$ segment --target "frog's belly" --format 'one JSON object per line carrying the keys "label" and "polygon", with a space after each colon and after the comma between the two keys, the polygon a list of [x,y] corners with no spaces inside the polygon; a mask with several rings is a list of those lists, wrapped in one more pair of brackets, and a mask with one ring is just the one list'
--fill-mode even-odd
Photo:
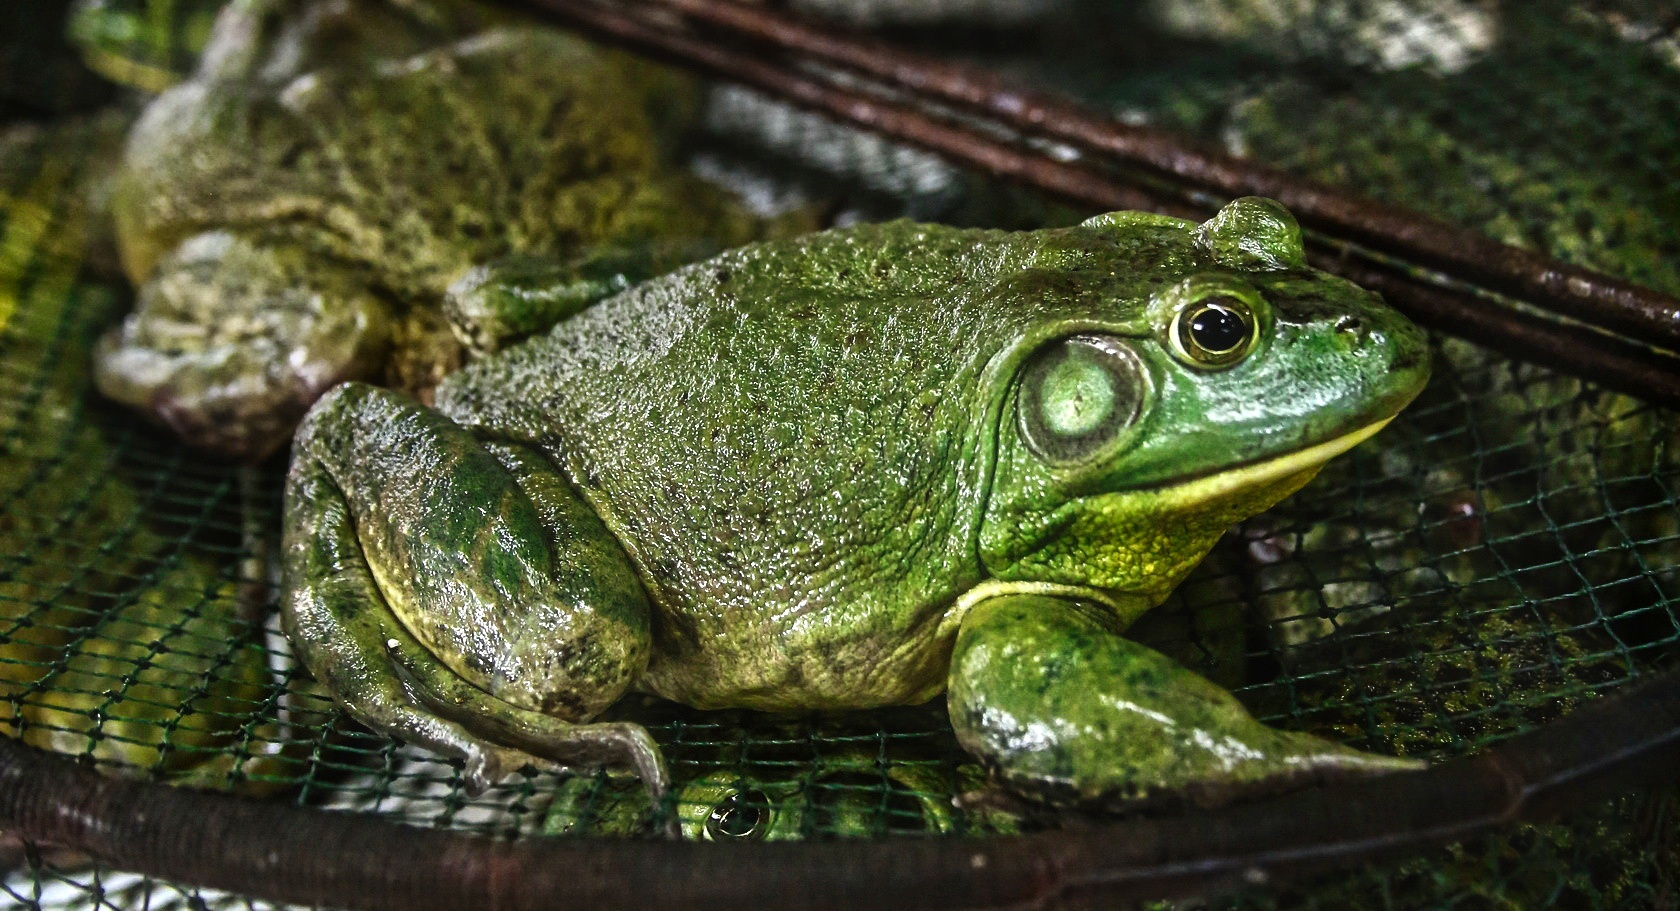
{"label": "frog's belly", "polygon": [[891,624],[852,627],[814,622],[725,624],[676,622],[661,635],[647,669],[638,684],[638,689],[699,708],[746,708],[771,711],[818,709],[857,709],[925,702],[944,690],[953,636],[936,634],[936,618],[906,628]]}

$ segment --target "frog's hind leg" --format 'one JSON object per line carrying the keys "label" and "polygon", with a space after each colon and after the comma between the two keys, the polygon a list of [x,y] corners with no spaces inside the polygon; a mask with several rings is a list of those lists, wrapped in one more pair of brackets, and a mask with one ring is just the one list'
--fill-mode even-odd
{"label": "frog's hind leg", "polygon": [[286,502],[286,627],[305,664],[360,720],[379,730],[467,760],[470,784],[480,788],[528,756],[565,765],[634,767],[657,798],[669,783],[656,744],[637,724],[583,724],[622,694],[646,664],[649,645],[647,597],[621,549],[545,459],[512,446],[483,445],[445,417],[394,393],[348,383],[325,397],[300,428]]}

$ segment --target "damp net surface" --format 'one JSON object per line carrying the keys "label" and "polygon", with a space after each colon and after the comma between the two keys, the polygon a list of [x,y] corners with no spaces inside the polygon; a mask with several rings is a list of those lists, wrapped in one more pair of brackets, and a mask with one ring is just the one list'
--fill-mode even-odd
{"label": "damp net surface", "polygon": [[[14,4],[0,17],[0,504],[0,709],[10,734],[119,774],[506,838],[631,837],[654,815],[675,812],[689,833],[760,824],[776,839],[996,836],[1053,823],[952,806],[984,778],[953,740],[939,704],[841,717],[695,711],[630,699],[614,713],[645,722],[664,749],[677,785],[673,804],[653,809],[632,781],[526,770],[469,797],[458,765],[370,733],[348,719],[292,663],[274,614],[273,570],[282,464],[239,470],[199,457],[90,390],[91,347],[132,298],[106,261],[109,240],[85,193],[115,152],[134,100],[187,70],[215,4],[201,0],[103,0],[69,17],[55,4]],[[1263,721],[1383,752],[1433,759],[1475,752],[1674,663],[1680,543],[1680,426],[1670,411],[1440,336],[1430,388],[1380,436],[1333,463],[1302,493],[1234,530],[1135,635],[1235,692]],[[1680,16],[1664,3],[1226,0],[1153,0],[1139,5],[945,0],[931,19],[885,17],[855,0],[813,9],[883,27],[894,40],[951,55],[1209,143],[1672,293],[1680,288]],[[1633,795],[1583,813],[1348,873],[1223,899],[1218,907],[1673,907],[1680,822],[1671,789]],[[898,216],[1025,227],[1075,216],[921,155],[722,88],[696,168],[776,200],[834,199],[843,219]],[[48,846],[7,844],[3,900],[24,908],[245,907],[263,903],[112,871]],[[80,53],[60,38],[79,27]]]}

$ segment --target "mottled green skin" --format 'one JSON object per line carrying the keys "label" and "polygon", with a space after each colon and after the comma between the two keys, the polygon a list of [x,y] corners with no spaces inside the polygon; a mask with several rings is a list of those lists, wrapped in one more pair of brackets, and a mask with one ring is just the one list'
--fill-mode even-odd
{"label": "mottled green skin", "polygon": [[[665,147],[694,105],[692,86],[657,68],[549,29],[507,24],[473,4],[437,0],[400,6],[363,0],[337,5],[313,0],[262,0],[234,5],[220,17],[199,73],[153,100],[131,135],[112,200],[125,271],[140,289],[135,313],[105,340],[98,358],[98,381],[104,394],[151,413],[196,446],[237,458],[259,459],[284,444],[307,406],[338,381],[357,379],[391,385],[422,396],[473,353],[497,348],[629,283],[691,259],[696,243],[729,244],[750,240],[757,225],[721,189],[669,169]],[[481,301],[506,285],[537,310],[488,321]],[[533,273],[568,293],[521,296]]]}
{"label": "mottled green skin", "polygon": [[[1106,633],[1031,632],[1040,653],[1121,650],[1118,663],[1159,661],[1117,634],[1169,592],[1230,524],[1299,488],[1332,451],[1270,475],[1233,472],[1368,428],[1409,402],[1428,374],[1422,334],[1366,292],[1304,265],[1295,222],[1273,202],[1244,199],[1205,225],[1124,212],[1068,228],[1008,234],[891,222],[742,248],[629,290],[445,381],[434,411],[354,383],[325,396],[300,429],[288,490],[287,623],[306,663],[366,721],[471,759],[475,775],[496,771],[485,741],[564,759],[601,736],[555,722],[584,722],[631,687],[699,707],[859,708],[924,701],[947,687],[962,742],[1022,792],[1098,802],[1202,781],[1275,784],[1317,771],[1394,767],[1318,740],[1274,737],[1252,770],[1234,773],[1222,755],[1162,763],[1161,756],[1198,749],[1202,695],[1176,702],[1178,668],[1158,671],[1159,717],[1189,712],[1183,729],[1156,722],[1152,738],[1121,741],[1094,721],[1064,742],[1039,742],[1048,766],[995,737],[1008,723],[1043,728],[1034,710],[1078,704],[1111,715],[1131,690],[1099,674],[1023,683],[965,659],[965,641],[989,648],[1013,639],[1007,608],[1025,603],[1048,618],[1103,616]],[[1023,439],[1022,370],[1075,335],[1101,336],[1138,370],[1136,415],[1084,456],[1053,464]],[[1165,338],[1177,310],[1213,292],[1247,301],[1258,325],[1258,344],[1242,362],[1214,371],[1174,356]],[[649,775],[651,742],[615,726],[611,746]],[[1264,731],[1234,704],[1207,717],[1219,736]]]}

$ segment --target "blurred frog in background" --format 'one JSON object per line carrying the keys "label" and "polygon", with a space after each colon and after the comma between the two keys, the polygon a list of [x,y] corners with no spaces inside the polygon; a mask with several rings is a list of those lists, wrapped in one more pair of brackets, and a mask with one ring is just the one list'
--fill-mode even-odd
{"label": "blurred frog in background", "polygon": [[427,399],[439,379],[478,355],[496,350],[642,278],[772,230],[730,193],[670,165],[697,103],[697,85],[669,71],[554,30],[519,23],[491,6],[445,0],[398,4],[363,0],[265,0],[228,7],[218,18],[197,72],[150,103],[132,133],[111,196],[123,268],[139,288],[135,311],[101,343],[95,363],[100,391],[153,416],[196,447],[240,460],[259,460],[285,445],[298,418],[329,387],[352,378],[385,384]]}
{"label": "blurred frog in background", "polygon": [[103,419],[87,367],[97,330],[117,315],[120,295],[82,273],[100,232],[100,214],[87,201],[119,150],[127,120],[119,111],[43,125],[21,125],[0,131],[0,384],[0,567],[0,729],[32,745],[91,760],[107,771],[256,793],[284,787],[296,780],[295,749],[285,725],[273,718],[274,679],[253,608],[225,554],[186,543],[166,528],[156,476],[137,483],[133,454],[148,444],[135,428]]}
{"label": "blurred frog in background", "polygon": [[208,41],[215,15],[228,0],[78,0],[71,10],[67,35],[88,68],[117,84],[150,93],[160,92],[188,77],[201,51]]}

